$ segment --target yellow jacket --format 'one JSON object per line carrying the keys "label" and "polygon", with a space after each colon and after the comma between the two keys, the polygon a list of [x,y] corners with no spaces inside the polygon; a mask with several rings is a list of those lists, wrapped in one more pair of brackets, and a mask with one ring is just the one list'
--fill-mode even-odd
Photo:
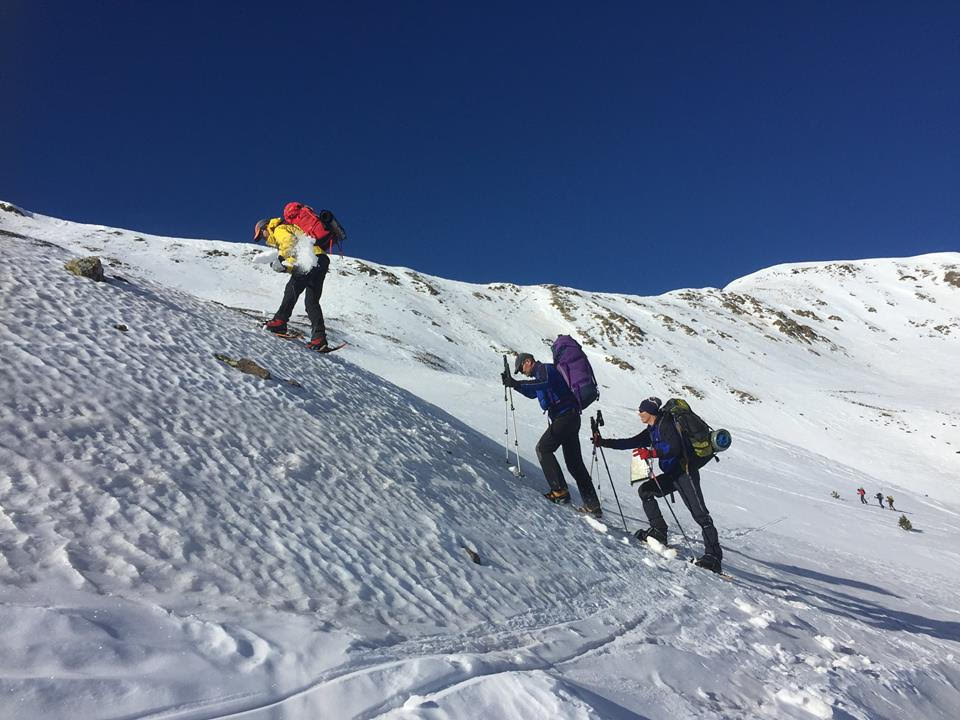
{"label": "yellow jacket", "polygon": [[[303,235],[299,228],[293,225],[285,223],[282,218],[278,217],[270,220],[267,227],[266,245],[277,248],[279,256],[288,270],[292,269],[296,263],[298,236]],[[315,255],[322,255],[324,250],[314,243],[313,248]]]}

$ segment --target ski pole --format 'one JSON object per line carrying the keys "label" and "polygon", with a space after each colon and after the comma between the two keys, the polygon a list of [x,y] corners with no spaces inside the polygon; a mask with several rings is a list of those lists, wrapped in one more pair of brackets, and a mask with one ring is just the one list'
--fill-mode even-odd
{"label": "ski pole", "polygon": [[[520,478],[525,477],[522,471],[519,454],[518,434],[517,427],[514,403],[513,402],[512,388],[505,388],[509,398],[509,406],[510,412],[513,418],[514,432],[514,444],[516,460],[516,470],[515,475]],[[509,375],[509,368],[506,356],[504,356],[504,366],[505,370]]]}
{"label": "ski pole", "polygon": [[[504,385],[503,390],[504,396],[505,418],[505,464],[509,467],[509,451],[508,447],[509,439],[509,409],[508,396],[507,392],[508,388]],[[505,372],[509,372],[508,360],[506,355],[503,356],[504,370]]]}
{"label": "ski pole", "polygon": [[778,519],[767,523],[759,527],[752,528],[739,535],[738,538],[741,538],[753,532],[758,531],[762,531],[788,518],[788,516],[784,516]]}
{"label": "ski pole", "polygon": [[[670,502],[666,501],[668,507],[675,522],[680,530],[689,551],[693,554],[695,554],[692,547],[691,542],[682,527],[674,511]],[[650,479],[653,480],[657,487],[661,497],[664,497],[664,492],[653,470],[653,465],[652,460],[648,459],[644,462],[646,462]]]}
{"label": "ski pole", "polygon": [[[593,446],[591,456],[590,477],[591,485],[593,484],[594,470],[597,460],[597,448],[595,444]],[[596,489],[598,500],[602,506],[601,488],[602,484],[599,474]],[[591,424],[592,437],[600,434],[596,430],[596,428],[593,417],[590,418]]]}
{"label": "ski pole", "polygon": [[[620,513],[625,532],[629,532],[627,526],[611,475],[602,447],[599,447],[600,455],[607,472],[609,481]],[[602,414],[598,409],[595,425],[592,418],[591,427],[592,430],[596,430],[596,433],[599,437],[599,427],[604,425]]]}

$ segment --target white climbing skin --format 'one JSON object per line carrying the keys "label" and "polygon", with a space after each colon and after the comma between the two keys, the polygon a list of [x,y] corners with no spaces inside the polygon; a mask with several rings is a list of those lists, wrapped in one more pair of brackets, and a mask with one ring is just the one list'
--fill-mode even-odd
{"label": "white climbing skin", "polygon": [[[952,718],[960,714],[960,583],[959,390],[950,379],[960,340],[960,289],[947,280],[960,266],[957,252],[897,260],[779,266],[732,283],[726,290],[683,291],[645,298],[537,287],[467,285],[350,258],[335,258],[323,294],[330,337],[351,343],[334,356],[318,357],[257,327],[278,306],[284,280],[267,267],[273,253],[251,245],[165,238],[17,213],[0,206],[0,564],[0,717],[23,718],[589,718]],[[503,458],[502,352],[527,349],[546,360],[545,341],[567,330],[583,341],[600,380],[607,436],[638,433],[637,404],[642,397],[684,395],[707,420],[733,431],[733,448],[703,470],[705,498],[718,527],[731,583],[682,561],[689,553],[669,511],[670,548],[643,545],[626,534],[601,462],[602,522],[546,503],[533,448],[545,424],[536,404],[515,395],[523,478],[515,477]],[[646,527],[635,486],[628,486],[630,453],[604,450],[629,529]],[[110,282],[97,284],[60,271],[68,257],[100,254]],[[246,376],[213,357],[252,358],[281,381]],[[898,512],[859,503],[854,490],[893,494]],[[673,507],[699,552],[699,533],[679,499]],[[806,325],[826,340],[810,339],[783,318]],[[896,527],[902,511],[919,532]],[[301,304],[291,324],[305,326]]]}

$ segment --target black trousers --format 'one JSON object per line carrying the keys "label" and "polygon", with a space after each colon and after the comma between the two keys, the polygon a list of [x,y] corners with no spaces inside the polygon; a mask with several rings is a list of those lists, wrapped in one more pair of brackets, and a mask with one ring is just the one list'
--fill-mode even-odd
{"label": "black trousers", "polygon": [[600,504],[591,481],[590,475],[583,461],[579,438],[581,419],[579,413],[571,411],[553,420],[539,441],[536,447],[537,456],[546,479],[551,490],[567,490],[567,484],[555,455],[556,450],[562,448],[563,458],[567,469],[576,481],[584,505],[591,509],[598,508]]}
{"label": "black trousers", "polygon": [[317,256],[317,265],[309,272],[304,274],[295,272],[291,275],[285,287],[282,302],[274,317],[284,321],[288,321],[301,294],[305,292],[305,309],[311,324],[311,339],[325,339],[325,325],[320,302],[325,276],[329,268],[330,259],[327,253]]}
{"label": "black trousers", "polygon": [[657,482],[650,480],[643,483],[638,490],[644,511],[652,528],[667,533],[667,526],[656,499],[677,491],[695,522],[701,527],[706,554],[722,560],[722,552],[717,531],[704,501],[700,483],[699,470],[693,470],[688,474],[678,467],[673,471],[657,476]]}

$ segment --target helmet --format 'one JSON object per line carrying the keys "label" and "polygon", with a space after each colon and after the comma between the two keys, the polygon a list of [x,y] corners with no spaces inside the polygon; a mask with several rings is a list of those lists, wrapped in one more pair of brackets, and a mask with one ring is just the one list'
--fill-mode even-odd
{"label": "helmet", "polygon": [[269,222],[269,219],[260,219],[255,225],[255,230],[253,238],[254,242],[258,241],[262,232],[267,226]]}

